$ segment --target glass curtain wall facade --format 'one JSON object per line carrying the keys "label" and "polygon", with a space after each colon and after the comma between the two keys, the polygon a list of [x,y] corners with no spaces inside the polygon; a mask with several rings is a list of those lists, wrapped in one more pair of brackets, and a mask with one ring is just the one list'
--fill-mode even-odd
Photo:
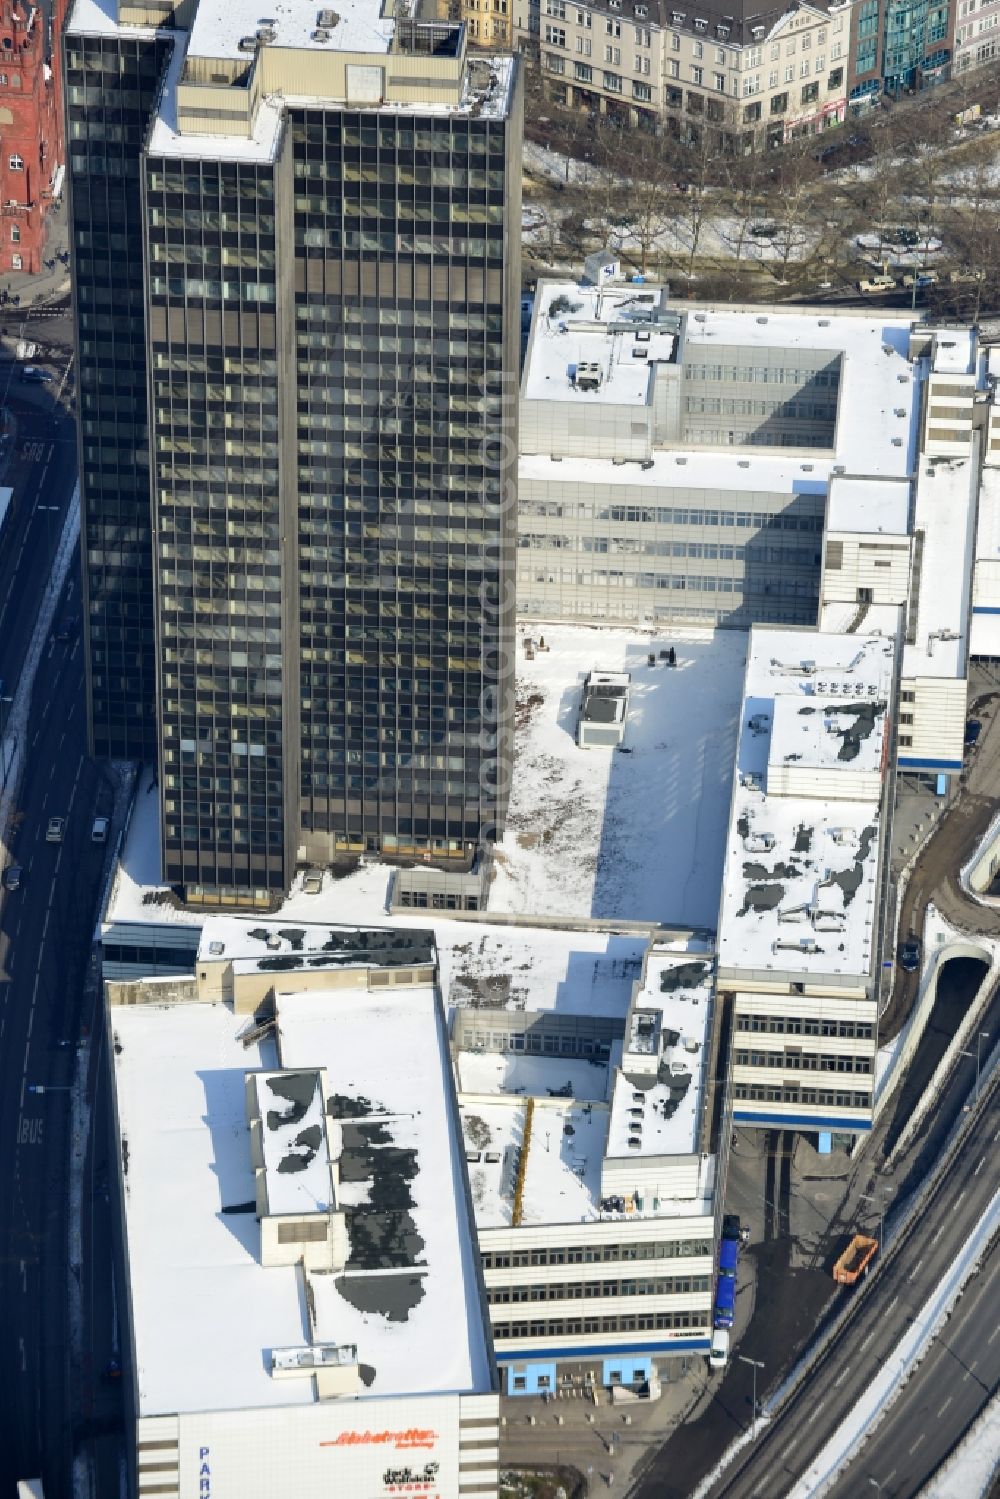
{"label": "glass curtain wall facade", "polygon": [[289,837],[284,791],[294,767],[286,764],[284,725],[295,710],[294,693],[285,702],[286,600],[294,595],[296,579],[282,546],[284,532],[279,401],[283,380],[278,317],[276,187],[280,164],[146,158],[146,181],[153,504],[156,533],[155,567],[160,658],[161,786],[165,877],[193,892],[212,889],[280,890],[286,882]]}
{"label": "glass curtain wall facade", "polygon": [[172,44],[167,37],[64,36],[67,139],[67,175],[77,348],[81,522],[90,744],[95,756],[152,762],[157,754],[155,614],[153,590],[148,454],[143,230],[140,169],[142,144]]}
{"label": "glass curtain wall facade", "polygon": [[[349,107],[320,98],[284,107],[269,149],[154,125],[172,36],[150,31],[133,40],[124,28],[110,38],[66,37],[79,338],[93,751],[159,762],[164,878],[196,899],[264,901],[289,885],[296,867],[365,852],[466,865],[502,828],[512,752],[521,105],[518,64],[508,62],[503,108],[481,105],[482,67],[452,105]],[[411,24],[400,45],[460,58],[461,33],[430,34]]]}
{"label": "glass curtain wall facade", "polygon": [[502,487],[502,448],[516,404],[517,267],[511,264],[519,217],[510,178],[517,170],[509,120],[315,110],[294,113],[298,511],[301,580],[301,820],[303,845],[315,859],[368,850],[460,859],[503,814],[505,765],[509,757],[509,664],[503,643],[512,638],[512,584],[502,575],[513,548],[514,508]]}

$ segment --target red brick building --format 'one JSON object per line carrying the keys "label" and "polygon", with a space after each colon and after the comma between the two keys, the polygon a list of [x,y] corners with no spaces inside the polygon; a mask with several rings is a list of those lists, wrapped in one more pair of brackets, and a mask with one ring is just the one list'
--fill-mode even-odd
{"label": "red brick building", "polygon": [[28,4],[26,0],[0,0],[0,277],[12,271],[36,272],[43,267],[46,216],[61,188],[64,157],[59,50],[58,40],[65,14],[66,0],[53,0],[46,6]]}

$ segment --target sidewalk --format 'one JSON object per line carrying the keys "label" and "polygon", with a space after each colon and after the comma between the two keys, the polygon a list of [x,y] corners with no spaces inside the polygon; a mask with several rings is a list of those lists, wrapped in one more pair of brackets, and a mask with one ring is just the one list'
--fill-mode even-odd
{"label": "sidewalk", "polygon": [[500,1463],[503,1468],[531,1469],[535,1465],[570,1463],[586,1477],[590,1496],[606,1490],[626,1494],[634,1468],[652,1447],[659,1447],[689,1416],[710,1385],[707,1360],[700,1354],[687,1358],[664,1359],[657,1362],[663,1381],[660,1398],[612,1405],[608,1390],[596,1390],[596,1400],[582,1392],[562,1396],[513,1398],[502,1401],[503,1423],[500,1440]]}
{"label": "sidewalk", "polygon": [[[29,308],[52,302],[68,295],[70,288],[70,268],[57,259],[53,269],[43,269],[36,274],[10,271],[0,279],[0,291],[7,292],[9,299],[16,295],[21,299],[17,308],[8,304],[0,308],[0,322],[7,321],[9,325]],[[54,258],[69,248],[69,235],[65,197],[51,208],[46,223],[46,238],[42,253],[43,262]]]}

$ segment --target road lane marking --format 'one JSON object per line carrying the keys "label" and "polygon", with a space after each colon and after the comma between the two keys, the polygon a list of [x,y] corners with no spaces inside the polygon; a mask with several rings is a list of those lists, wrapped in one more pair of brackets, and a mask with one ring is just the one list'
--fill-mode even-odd
{"label": "road lane marking", "polygon": [[947,1399],[942,1404],[937,1413],[937,1418],[940,1419],[953,1401],[953,1396],[949,1395]]}
{"label": "road lane marking", "polygon": [[909,1449],[910,1454],[912,1455],[925,1439],[925,1433],[920,1433],[916,1440]]}
{"label": "road lane marking", "polygon": [[1000,1326],[998,1326],[992,1332],[987,1340],[987,1344],[990,1346],[1000,1333]]}
{"label": "road lane marking", "polygon": [[915,1277],[919,1271],[923,1263],[923,1256],[921,1256],[908,1277],[908,1282],[911,1282]]}
{"label": "road lane marking", "polygon": [[22,1293],[27,1294],[26,1263],[22,1258],[20,1261],[20,1270],[22,1282]]}
{"label": "road lane marking", "polygon": [[974,1175],[978,1176],[983,1167],[985,1163],[985,1156],[980,1159],[980,1160],[975,1169]]}
{"label": "road lane marking", "polygon": [[26,1373],[26,1359],[25,1342],[23,1336],[18,1339],[21,1362],[21,1371]]}
{"label": "road lane marking", "polygon": [[859,1346],[859,1351],[863,1351],[872,1341],[876,1334],[876,1330],[871,1330]]}
{"label": "road lane marking", "polygon": [[834,1382],[835,1387],[837,1387],[842,1383],[844,1379],[848,1377],[850,1373],[850,1366],[844,1367],[844,1369]]}
{"label": "road lane marking", "polygon": [[893,1296],[886,1306],[885,1311],[886,1313],[890,1312],[899,1300],[898,1294]]}
{"label": "road lane marking", "polygon": [[932,1245],[936,1243],[944,1231],[944,1225],[942,1224],[933,1235],[930,1241]]}

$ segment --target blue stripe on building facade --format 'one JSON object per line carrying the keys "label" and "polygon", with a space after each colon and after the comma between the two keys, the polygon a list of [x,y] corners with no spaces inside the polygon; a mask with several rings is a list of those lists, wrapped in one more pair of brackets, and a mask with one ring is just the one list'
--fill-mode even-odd
{"label": "blue stripe on building facade", "polygon": [[916,758],[897,756],[897,767],[938,770],[951,770],[960,771],[963,767],[963,762],[959,760],[951,760],[927,758]]}
{"label": "blue stripe on building facade", "polygon": [[758,1113],[733,1109],[733,1123],[759,1124],[771,1126],[786,1127],[797,1125],[811,1130],[859,1133],[869,1131],[872,1127],[871,1122],[858,1119],[839,1119],[821,1116],[811,1116],[788,1114],[772,1114]]}
{"label": "blue stripe on building facade", "polygon": [[710,1335],[699,1338],[680,1339],[654,1344],[600,1345],[540,1349],[496,1350],[497,1364],[519,1364],[535,1361],[547,1362],[577,1360],[585,1358],[597,1358],[604,1362],[615,1357],[649,1355],[660,1353],[707,1351],[710,1347]]}
{"label": "blue stripe on building facade", "polygon": [[973,606],[972,611],[972,615],[1000,615],[1000,606]]}

